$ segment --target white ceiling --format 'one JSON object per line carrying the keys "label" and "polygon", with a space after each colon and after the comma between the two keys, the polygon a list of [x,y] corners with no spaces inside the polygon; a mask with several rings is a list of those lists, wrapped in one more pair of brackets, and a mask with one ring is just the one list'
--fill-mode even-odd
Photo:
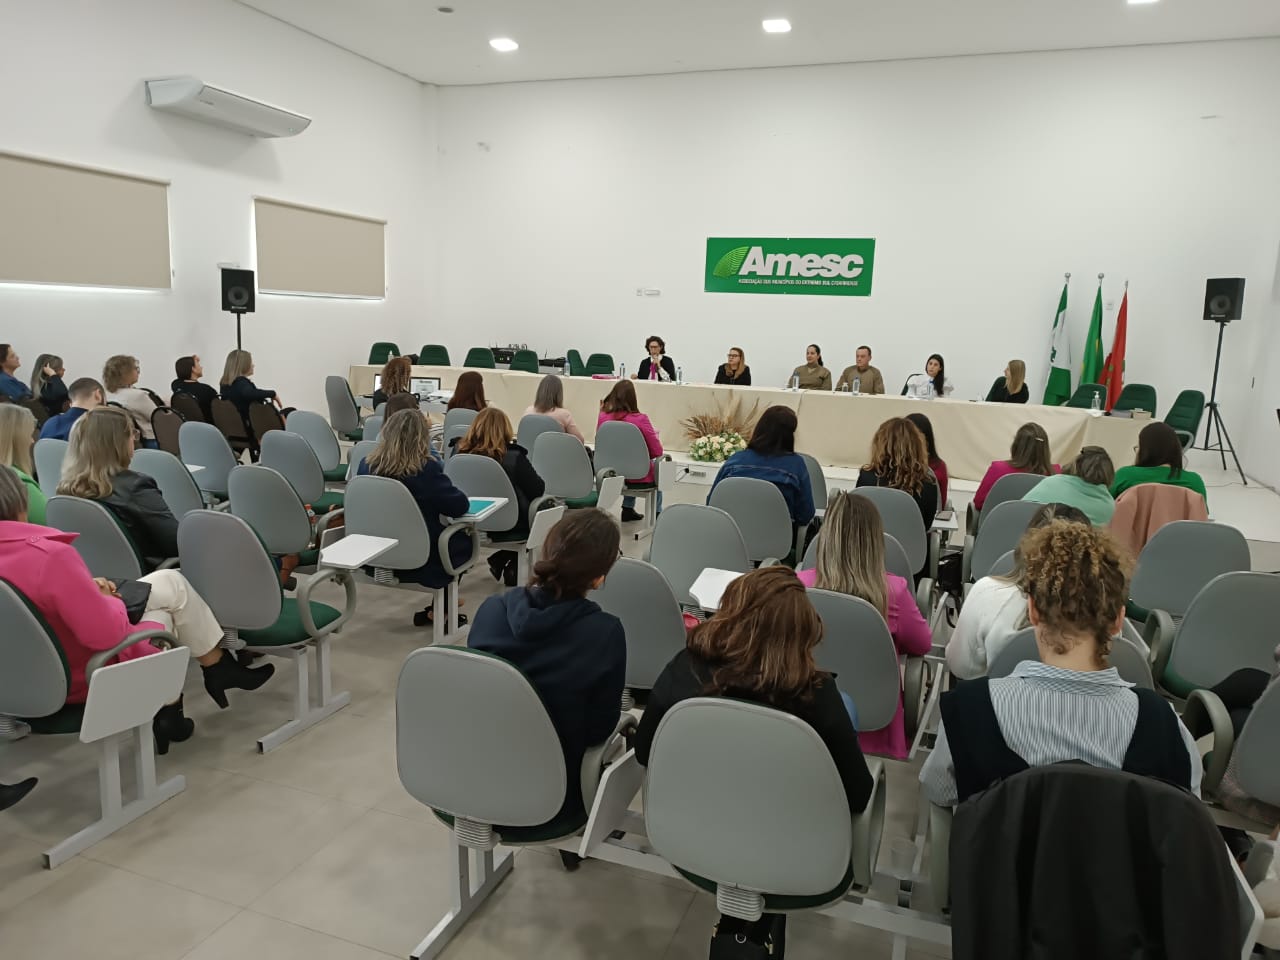
{"label": "white ceiling", "polygon": [[[693,71],[1095,47],[1280,35],[1280,0],[1166,0],[1135,6],[1123,0],[240,0],[254,8],[418,80],[443,85],[688,72]],[[794,27],[788,35],[765,35],[759,22],[766,17],[787,17]],[[521,44],[516,53],[500,54],[490,49],[487,40],[506,35]],[[436,11],[441,4],[455,8],[448,16]]]}

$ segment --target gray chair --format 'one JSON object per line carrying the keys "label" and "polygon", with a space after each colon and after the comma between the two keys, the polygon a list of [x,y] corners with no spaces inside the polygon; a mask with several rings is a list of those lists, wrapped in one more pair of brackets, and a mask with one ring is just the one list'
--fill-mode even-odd
{"label": "gray chair", "polygon": [[809,725],[792,715],[760,705],[718,698],[693,698],[674,705],[663,718],[654,737],[644,787],[643,809],[648,838],[653,850],[698,887],[715,895],[719,911],[746,920],[757,920],[764,911],[816,909],[842,900],[851,887],[866,891],[872,883],[883,828],[885,797],[883,764],[875,758],[868,762],[875,788],[866,811],[851,818],[843,785],[827,747]]}
{"label": "gray chair", "polygon": [[1250,570],[1252,565],[1247,541],[1238,529],[1222,523],[1195,521],[1174,521],[1160,528],[1140,552],[1129,595],[1135,604],[1148,610],[1162,610],[1175,619],[1185,614],[1190,603],[1211,580],[1225,573]]}
{"label": "gray chair", "polygon": [[648,560],[663,573],[681,605],[697,607],[697,603],[688,589],[704,569],[713,568],[746,573],[753,568],[743,536],[736,523],[728,513],[716,507],[690,504],[675,504],[663,511],[655,528]]}
{"label": "gray chair", "polygon": [[333,431],[320,415],[311,411],[295,410],[286,418],[286,429],[305,438],[312,448],[320,464],[326,482],[345,482],[348,468],[341,461],[341,449]]}
{"label": "gray chair", "polygon": [[[642,496],[645,501],[645,529],[635,535],[637,539],[652,533],[656,523],[657,479],[658,461],[670,457],[651,458],[643,435],[637,425],[623,421],[608,420],[598,426],[595,438],[595,466],[598,476],[606,470],[625,478],[624,491],[627,496]],[[634,479],[646,477],[651,471],[655,477],[653,482]]]}
{"label": "gray chair", "polygon": [[184,464],[175,456],[165,451],[142,448],[135,450],[130,466],[132,470],[151,477],[157,484],[164,500],[175,517],[179,519],[192,510],[204,509],[205,504],[199,486]]}
{"label": "gray chair", "polygon": [[[906,553],[900,542],[889,533],[883,533],[886,572],[901,577],[910,585],[913,581],[914,573]],[[820,531],[818,536],[811,540],[797,569],[804,570],[813,569],[816,565],[816,555],[819,541],[822,535]],[[929,603],[929,583],[926,579],[916,591],[916,601],[921,613],[927,620],[931,613]]]}
{"label": "gray chair", "polygon": [[584,445],[574,437],[562,432],[546,431],[538,435],[531,450],[531,461],[535,470],[544,481],[546,494],[564,500],[570,508],[595,506],[598,499],[597,478]]}
{"label": "gray chair", "polygon": [[1001,555],[991,566],[985,573],[981,573],[980,576],[1007,576],[1013,572],[1015,565],[1015,554],[1013,550],[1010,550]]}
{"label": "gray chair", "polygon": [[794,562],[794,557],[799,556],[803,546],[804,528],[793,523],[787,502],[776,485],[761,479],[741,477],[732,477],[718,481],[711,493],[707,504],[726,511],[736,522],[746,544],[749,558],[756,564],[767,560]]}
{"label": "gray chair", "polygon": [[[1191,691],[1183,716],[1184,721],[1195,728],[1203,728],[1201,721],[1208,720],[1213,732],[1212,748],[1207,756],[1202,791],[1210,798],[1218,794],[1224,774],[1231,765],[1239,786],[1249,797],[1280,808],[1280,765],[1275,762],[1276,743],[1280,740],[1280,683],[1273,682],[1267,686],[1251,710],[1237,740],[1230,713],[1217,695],[1207,688]],[[1253,829],[1260,834],[1270,825],[1259,823]]]}
{"label": "gray chair", "polygon": [[180,429],[179,438],[182,462],[188,466],[195,465],[201,468],[194,476],[201,490],[215,498],[225,498],[227,494],[227,479],[230,472],[239,462],[224,435],[212,424],[200,422],[185,422]]}
{"label": "gray chair", "polygon": [[675,654],[686,647],[686,633],[682,613],[671,586],[658,568],[641,560],[623,557],[619,559],[607,575],[601,588],[589,595],[601,608],[619,618],[623,626],[627,649],[626,692],[622,708],[630,710],[629,691],[651,689],[662,670]]}
{"label": "gray chair", "polygon": [[[332,692],[330,640],[353,616],[356,605],[356,585],[349,571],[323,568],[317,575],[300,579],[296,598],[284,598],[277,570],[263,543],[245,520],[226,512],[198,511],[187,514],[179,524],[178,539],[183,575],[208,605],[229,642],[243,641],[247,650],[294,661],[296,670],[294,718],[256,741],[260,752],[268,752],[348,705],[351,694]],[[342,609],[309,600],[312,589],[329,580],[344,588],[344,604]],[[311,674],[310,652],[314,651],[314,678]]]}
{"label": "gray chair", "polygon": [[517,433],[516,442],[531,454],[535,448],[536,441],[539,435],[546,432],[559,433],[564,433],[562,425],[555,418],[542,414],[525,414],[521,419],[517,427]]}
{"label": "gray chair", "polygon": [[68,441],[51,438],[43,438],[36,441],[33,451],[34,466],[40,488],[47,498],[55,495],[61,479],[61,470],[68,446]]}
{"label": "gray chair", "polygon": [[976,535],[984,519],[1000,504],[1013,500],[1020,500],[1045,478],[1044,475],[1018,472],[1006,475],[997,480],[989,492],[980,512],[975,510],[971,500],[967,512],[966,534]]}
{"label": "gray chair", "polygon": [[300,435],[281,430],[269,432],[261,438],[260,463],[277,471],[288,480],[304,503],[310,505],[318,514],[343,505],[343,493],[326,491],[323,470],[310,444]]}
{"label": "gray chair", "polygon": [[824,473],[820,464],[813,456],[802,452],[798,454],[805,462],[810,481],[812,498],[815,509],[820,513],[826,509],[828,495],[828,489]]}
{"label": "gray chair", "polygon": [[377,443],[373,441],[357,441],[351,448],[348,463],[346,467],[346,479],[348,483],[357,474],[360,463],[377,448]]}
{"label": "gray chair", "polygon": [[456,445],[454,441],[460,440],[468,433],[471,424],[478,415],[477,411],[459,408],[446,411],[441,431],[441,451],[442,458],[446,463],[452,455]]}
{"label": "gray chair", "polygon": [[56,529],[79,534],[71,544],[84,561],[92,576],[113,579],[137,580],[143,573],[143,560],[136,546],[119,522],[109,510],[98,502],[73,496],[57,495],[48,500],[46,515],[48,525]]}
{"label": "gray chair", "polygon": [[975,537],[967,536],[962,561],[962,584],[970,583],[981,575],[979,571],[990,571],[994,564],[1006,553],[1016,548],[1033,516],[1043,508],[1043,504],[1027,501],[1013,500],[1004,502],[992,510]]}
{"label": "gray chair", "polygon": [[459,425],[469,427],[478,415],[478,411],[462,408],[456,408],[446,412],[443,425],[446,432],[450,428]]}
{"label": "gray chair", "polygon": [[277,471],[261,464],[238,466],[229,476],[229,509],[232,514],[245,520],[259,536],[269,553],[275,556],[299,554],[299,568],[315,567],[318,559],[314,552],[334,520],[342,516],[342,510],[332,511],[318,517],[313,525],[304,503],[287,479]]}
{"label": "gray chair", "polygon": [[[1155,685],[1146,653],[1130,640],[1122,636],[1112,640],[1109,658],[1110,665],[1116,668],[1122,679],[1140,688],[1155,690]],[[1036,642],[1034,628],[1028,627],[1017,632],[989,665],[987,676],[991,678],[1007,677],[1019,663],[1026,661],[1037,662],[1041,660]]]}
{"label": "gray chair", "polygon": [[359,421],[359,410],[347,381],[343,376],[326,376],[325,383],[325,392],[329,415],[329,420],[333,430],[347,440],[356,441],[364,438]]}
{"label": "gray chair", "polygon": [[[66,705],[71,679],[57,637],[27,599],[5,582],[0,580],[0,662],[0,713],[29,720],[35,733],[78,734],[81,742],[98,745],[100,819],[44,852],[45,868],[55,868],[185,790],[185,779],[181,775],[157,784],[152,720],[159,707],[177,698],[183,687],[189,655],[187,647],[176,647],[172,634],[154,629],[132,633],[110,649],[96,654],[87,663],[88,694],[84,704]],[[127,803],[122,790],[121,747],[125,739],[132,748],[136,785]],[[119,663],[110,663],[123,649],[145,641],[170,648],[161,653]]]}
{"label": "gray chair", "polygon": [[939,543],[938,532],[926,528],[921,518],[919,507],[911,496],[903,491],[887,487],[866,486],[853,489],[851,493],[870,499],[880,512],[885,532],[894,536],[904,548],[916,574],[923,573],[931,581],[936,584]]}
{"label": "gray chair", "polygon": [[364,420],[362,439],[366,441],[375,442],[378,440],[384,421],[384,415],[375,413]]}
{"label": "gray chair", "polygon": [[[517,494],[510,479],[500,464],[491,458],[472,454],[455,454],[445,464],[445,473],[456,486],[470,497],[492,498],[505,497],[508,502],[476,525],[489,541],[506,549],[518,549],[520,558],[518,582],[526,583],[530,540],[537,525],[542,537],[564,512],[564,506],[545,506],[555,502],[546,496],[535,498],[529,505],[527,516],[521,518]],[[540,518],[544,511],[549,516]]]}

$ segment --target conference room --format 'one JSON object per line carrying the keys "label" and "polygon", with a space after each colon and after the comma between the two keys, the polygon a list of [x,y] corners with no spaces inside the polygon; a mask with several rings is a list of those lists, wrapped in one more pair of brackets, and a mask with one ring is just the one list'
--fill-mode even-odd
{"label": "conference room", "polygon": [[42,958],[94,951],[146,960],[240,957],[912,957],[1095,956],[1280,957],[1279,638],[1280,602],[1279,294],[1280,10],[1266,0],[874,5],[816,0],[632,4],[256,0],[59,0],[0,11],[6,120],[0,142],[0,956]]}

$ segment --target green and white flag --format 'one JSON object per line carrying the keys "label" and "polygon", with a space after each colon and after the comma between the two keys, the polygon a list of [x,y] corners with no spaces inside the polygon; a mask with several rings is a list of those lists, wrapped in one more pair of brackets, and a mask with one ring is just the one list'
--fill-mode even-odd
{"label": "green and white flag", "polygon": [[1102,323],[1103,305],[1100,279],[1091,317],[1090,325],[1086,341],[1080,383],[1085,384],[1096,384],[1101,380],[1103,367],[1104,354],[1102,342]]}
{"label": "green and white flag", "polygon": [[1043,400],[1044,405],[1061,405],[1069,399],[1072,393],[1071,376],[1072,365],[1070,340],[1066,324],[1066,315],[1068,300],[1068,281],[1064,283],[1053,326],[1049,364],[1049,372]]}

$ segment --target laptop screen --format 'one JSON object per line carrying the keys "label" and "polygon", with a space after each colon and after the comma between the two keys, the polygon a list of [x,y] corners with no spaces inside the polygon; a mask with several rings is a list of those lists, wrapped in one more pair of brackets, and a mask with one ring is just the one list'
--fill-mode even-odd
{"label": "laptop screen", "polygon": [[440,389],[441,380],[437,377],[411,377],[410,392],[421,398],[436,392]]}

